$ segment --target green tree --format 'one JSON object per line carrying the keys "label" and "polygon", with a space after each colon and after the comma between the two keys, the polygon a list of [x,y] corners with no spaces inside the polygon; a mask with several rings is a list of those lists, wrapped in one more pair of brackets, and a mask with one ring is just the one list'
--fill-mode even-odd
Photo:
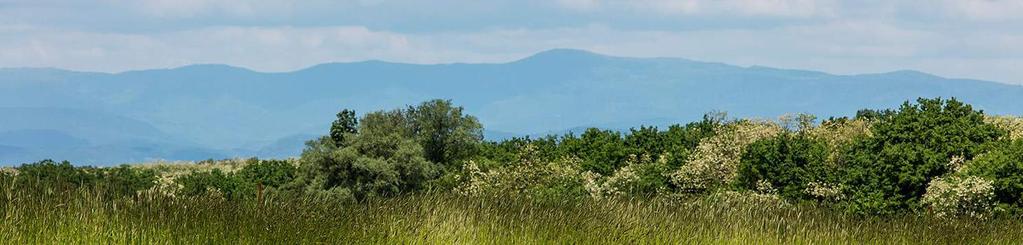
{"label": "green tree", "polygon": [[579,138],[571,137],[567,137],[563,138],[562,142],[567,152],[582,160],[582,169],[585,171],[592,171],[604,175],[609,175],[619,168],[625,165],[625,161],[629,155],[628,149],[625,145],[620,133],[610,130],[603,130],[595,128],[588,128]]}
{"label": "green tree", "polygon": [[1004,132],[992,125],[984,123],[984,114],[957,100],[929,99],[920,98],[914,105],[906,101],[899,110],[870,116],[877,118],[871,129],[873,137],[864,137],[856,140],[845,158],[848,162],[843,168],[843,181],[851,190],[851,198],[848,206],[851,211],[858,213],[890,213],[900,210],[919,207],[920,199],[925,192],[927,185],[931,180],[948,172],[950,159],[957,156],[970,160],[979,153],[983,144],[1000,138]]}
{"label": "green tree", "polygon": [[253,185],[247,183],[238,176],[231,173],[226,173],[217,168],[207,172],[194,171],[184,176],[178,177],[173,181],[182,187],[178,191],[178,195],[189,196],[199,196],[217,192],[227,198],[232,199],[242,199],[255,197],[255,190]]}
{"label": "green tree", "polygon": [[993,181],[994,190],[996,199],[999,203],[1011,205],[1023,210],[1023,139],[1018,139],[1011,142],[1002,142],[998,144],[989,152],[976,158],[973,162],[969,163],[964,172],[966,175],[979,176]]}
{"label": "green tree", "polygon": [[358,126],[358,119],[354,110],[344,109],[342,111],[338,112],[336,120],[332,124],[330,130],[330,136],[335,144],[340,144],[344,141],[345,135],[350,134],[355,134],[357,130]]}
{"label": "green tree", "polygon": [[740,164],[736,181],[740,187],[749,190],[757,190],[762,183],[766,183],[777,190],[781,196],[793,199],[803,199],[808,197],[805,191],[811,182],[826,183],[833,183],[828,174],[835,170],[826,164],[829,152],[826,143],[818,141],[799,133],[786,132],[774,137],[761,140],[751,144],[743,155]]}
{"label": "green tree", "polygon": [[247,160],[246,164],[242,169],[238,170],[237,174],[244,182],[255,184],[261,184],[268,187],[280,187],[292,181],[296,174],[296,168],[291,162],[284,160],[261,160],[254,158]]}
{"label": "green tree", "polygon": [[445,165],[450,167],[460,165],[462,160],[466,160],[475,154],[482,139],[482,126],[475,117],[463,114],[463,108],[454,106],[450,100],[431,100],[416,106],[409,106],[405,113],[409,133],[422,147],[427,160]]}
{"label": "green tree", "polygon": [[328,191],[339,189],[343,192],[352,194],[357,200],[372,196],[389,196],[402,192],[411,192],[422,189],[428,180],[436,178],[439,171],[437,166],[424,159],[421,146],[397,133],[379,134],[361,133],[345,142],[345,147],[339,148],[321,141],[310,143],[302,155],[301,161],[304,171],[307,191]]}
{"label": "green tree", "polygon": [[140,191],[146,190],[156,185],[157,176],[155,170],[142,170],[133,168],[129,165],[125,164],[117,167],[107,169],[104,171],[101,183],[106,190],[108,194],[117,195],[132,195]]}
{"label": "green tree", "polygon": [[656,127],[650,126],[641,126],[639,129],[631,128],[629,134],[626,135],[624,141],[625,145],[630,148],[629,150],[631,154],[638,155],[645,155],[650,156],[656,159],[667,150],[667,142],[665,141],[666,135],[661,133]]}

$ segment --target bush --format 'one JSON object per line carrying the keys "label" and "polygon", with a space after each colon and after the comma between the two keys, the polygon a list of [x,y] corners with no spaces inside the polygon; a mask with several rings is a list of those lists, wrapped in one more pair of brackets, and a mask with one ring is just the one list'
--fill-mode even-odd
{"label": "bush", "polygon": [[590,172],[582,172],[581,167],[582,163],[579,159],[568,157],[553,161],[545,161],[539,158],[534,147],[528,145],[521,153],[516,163],[491,169],[481,169],[479,165],[474,162],[466,163],[462,184],[457,190],[461,194],[472,196],[522,197],[540,200],[575,200],[589,196],[587,184],[592,184],[594,174]]}
{"label": "bush", "polygon": [[612,173],[617,169],[624,165],[629,152],[621,136],[618,132],[610,130],[602,130],[595,128],[589,128],[578,138],[570,136],[563,138],[562,144],[571,155],[583,161],[581,166],[584,171],[590,171],[598,173],[602,175],[608,175]]}
{"label": "bush", "polygon": [[422,148],[413,141],[394,133],[383,135],[360,133],[348,142],[346,147],[337,148],[326,138],[311,143],[304,152],[300,161],[304,169],[301,184],[309,191],[331,190],[337,188],[344,188],[356,198],[360,200],[370,196],[389,196],[402,192],[412,192],[425,188],[426,182],[439,176],[439,167],[423,158]]}
{"label": "bush", "polygon": [[990,217],[994,207],[995,195],[993,186],[991,181],[975,176],[962,177],[958,176],[935,178],[927,187],[927,191],[922,200],[937,217],[962,217],[985,218]]}
{"label": "bush", "polygon": [[118,195],[131,195],[143,190],[147,190],[153,187],[157,184],[157,176],[155,171],[151,170],[136,169],[128,165],[121,165],[114,168],[104,169],[100,182],[103,187],[109,194]]}
{"label": "bush", "polygon": [[249,183],[258,183],[268,187],[280,187],[290,182],[294,179],[297,169],[291,162],[284,160],[261,160],[253,158],[248,160],[244,167],[237,172],[242,181]]}
{"label": "bush", "polygon": [[253,158],[245,161],[242,168],[234,172],[228,172],[215,168],[209,171],[193,171],[186,175],[177,178],[173,181],[180,186],[177,194],[188,196],[206,195],[212,193],[220,194],[229,199],[252,199],[257,197],[260,185],[264,186],[264,192],[270,192],[291,182],[294,178],[297,168],[289,162],[284,160],[261,160]]}
{"label": "bush", "polygon": [[667,131],[663,132],[664,136],[662,138],[665,142],[665,151],[666,163],[669,169],[677,169],[684,165],[689,159],[690,155],[704,139],[715,136],[718,130],[725,122],[725,115],[722,113],[709,113],[703,116],[703,120],[682,125],[673,125],[669,127]]}
{"label": "bush", "polygon": [[994,147],[992,151],[978,157],[968,164],[963,171],[967,175],[984,177],[993,181],[994,194],[997,202],[1013,206],[1017,208],[1023,208],[1023,139],[1018,139],[1011,142],[1004,142]]}
{"label": "bush", "polygon": [[782,131],[781,127],[773,123],[752,121],[739,121],[719,126],[714,136],[701,141],[685,165],[674,171],[670,176],[672,183],[683,192],[701,192],[721,187],[734,181],[742,155],[745,153],[748,145],[761,139],[775,136]]}
{"label": "bush", "polygon": [[782,133],[777,136],[760,140],[750,145],[742,157],[736,180],[739,187],[749,190],[756,190],[765,183],[776,189],[781,196],[792,199],[805,199],[813,197],[806,191],[811,183],[834,183],[830,173],[835,170],[826,163],[829,153],[825,142],[812,139],[806,135],[799,133]]}
{"label": "bush", "polygon": [[990,116],[986,117],[986,122],[994,125],[1006,131],[1007,133],[1006,137],[1009,140],[1023,139],[1023,117],[1003,116]]}
{"label": "bush", "polygon": [[920,98],[916,104],[904,103],[898,111],[888,111],[873,116],[872,137],[863,137],[855,141],[845,157],[847,163],[842,169],[843,183],[849,187],[850,195],[848,210],[857,213],[885,214],[920,207],[920,200],[932,180],[949,172],[950,159],[957,156],[969,160],[982,151],[982,145],[1002,137],[1005,132],[985,122],[983,113],[954,99],[949,100]]}
{"label": "bush", "polygon": [[217,168],[211,171],[207,172],[202,172],[194,171],[189,174],[179,177],[174,182],[182,187],[178,190],[178,195],[189,196],[199,196],[212,194],[217,195],[221,195],[230,199],[238,199],[255,198],[255,186],[247,183],[236,175],[231,173],[226,173]]}
{"label": "bush", "polygon": [[99,179],[96,168],[74,167],[69,161],[63,161],[59,163],[48,159],[39,162],[24,164],[17,168],[18,173],[16,182],[21,186],[39,188],[46,188],[54,190],[69,190],[84,186],[94,186]]}
{"label": "bush", "polygon": [[133,195],[140,191],[149,189],[156,184],[156,175],[154,171],[135,169],[128,165],[123,165],[112,168],[98,168],[89,166],[75,167],[69,161],[56,162],[49,159],[34,163],[24,164],[17,168],[17,174],[14,179],[16,184],[25,188],[37,188],[50,192],[75,190],[79,188],[87,188],[105,195],[118,196]]}
{"label": "bush", "polygon": [[591,188],[591,196],[602,197],[641,197],[648,198],[667,191],[669,186],[667,176],[668,172],[667,157],[662,157],[655,161],[647,155],[636,156],[632,155],[627,162],[627,165],[619,169],[612,175],[600,181],[599,188]]}

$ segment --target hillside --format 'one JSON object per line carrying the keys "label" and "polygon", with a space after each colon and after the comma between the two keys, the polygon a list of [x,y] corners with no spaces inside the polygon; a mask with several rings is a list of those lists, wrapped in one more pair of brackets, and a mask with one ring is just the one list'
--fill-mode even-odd
{"label": "hillside", "polygon": [[825,116],[851,115],[860,108],[889,108],[916,97],[955,97],[991,114],[1023,114],[1023,86],[967,79],[949,79],[914,71],[853,75],[836,75],[819,72],[758,67],[745,67],[672,58],[630,58],[606,56],[578,50],[551,50],[509,63],[417,65],[374,61],[324,64],[292,72],[266,73],[223,65],[195,65],[171,69],[148,70],[109,74],[33,68],[0,69],[0,138],[0,164],[10,165],[45,157],[100,165],[149,159],[200,159],[239,156],[281,157],[297,154],[301,146],[284,146],[325,132],[335,113],[344,106],[361,112],[398,107],[434,98],[448,98],[465,107],[467,112],[478,117],[493,138],[567,131],[579,127],[608,127],[647,124],[659,125],[696,120],[708,111],[725,111],[739,117],[774,117],[783,113],[802,112]]}

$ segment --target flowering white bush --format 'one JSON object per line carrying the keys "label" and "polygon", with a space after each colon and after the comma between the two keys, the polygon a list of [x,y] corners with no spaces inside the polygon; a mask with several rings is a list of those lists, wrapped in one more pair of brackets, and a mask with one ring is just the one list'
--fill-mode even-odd
{"label": "flowering white bush", "polygon": [[840,201],[844,199],[844,193],[843,193],[845,186],[840,184],[834,184],[818,182],[809,182],[804,192],[808,195],[821,200]]}
{"label": "flowering white bush", "polygon": [[596,178],[580,169],[581,161],[576,158],[564,158],[549,162],[541,162],[535,155],[535,150],[532,146],[528,146],[523,151],[518,163],[485,171],[481,170],[476,162],[468,161],[464,167],[466,173],[463,177],[463,183],[455,191],[461,194],[472,196],[515,196],[538,197],[564,195],[585,195],[588,191],[589,186]]}
{"label": "flowering white bush", "polygon": [[923,203],[929,206],[932,212],[939,217],[951,217],[962,216],[978,218],[984,218],[989,217],[995,205],[995,195],[992,181],[982,178],[974,176],[961,177],[957,176],[938,178],[931,181],[923,198]]}
{"label": "flowering white bush", "polygon": [[829,150],[829,154],[827,163],[832,164],[838,164],[842,162],[841,158],[844,146],[848,146],[856,138],[865,136],[871,137],[870,123],[865,120],[849,120],[847,121],[827,121],[816,127],[806,128],[805,131],[811,138],[825,142]]}
{"label": "flowering white bush", "polygon": [[1023,117],[1003,116],[985,116],[985,122],[991,124],[995,125],[1000,128],[1008,132],[1007,138],[1011,140],[1018,139],[1023,139]]}
{"label": "flowering white bush", "polygon": [[740,121],[719,127],[715,136],[703,140],[697,147],[686,164],[676,171],[670,174],[670,180],[683,191],[690,192],[698,192],[717,187],[730,182],[736,178],[739,162],[748,145],[758,140],[775,136],[781,132],[782,128],[776,124],[764,121]]}
{"label": "flowering white bush", "polygon": [[627,165],[619,169],[614,173],[606,178],[601,179],[599,174],[587,172],[588,182],[588,190],[593,198],[621,197],[665,192],[666,190],[664,183],[649,179],[651,177],[663,178],[665,169],[662,167],[667,165],[668,157],[663,154],[657,161],[653,161],[648,155],[637,156],[633,155],[627,161]]}

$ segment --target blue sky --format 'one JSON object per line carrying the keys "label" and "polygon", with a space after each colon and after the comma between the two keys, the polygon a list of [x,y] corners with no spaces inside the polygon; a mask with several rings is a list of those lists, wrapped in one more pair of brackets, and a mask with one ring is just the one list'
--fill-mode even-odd
{"label": "blue sky", "polygon": [[325,62],[369,60],[373,59],[408,63],[507,62],[552,48],[578,48],[611,55],[641,57],[677,57],[742,65],[754,65],[817,70],[841,74],[881,72],[904,69],[915,69],[948,77],[975,78],[1023,85],[1023,1],[957,0],[820,1],[798,0],[592,0],[402,1],[360,0],[356,1],[126,0],[79,1],[75,0],[0,0],[0,67],[53,67],[89,71],[117,72],[126,70],[173,67],[199,63],[221,63],[263,71],[290,71]]}

